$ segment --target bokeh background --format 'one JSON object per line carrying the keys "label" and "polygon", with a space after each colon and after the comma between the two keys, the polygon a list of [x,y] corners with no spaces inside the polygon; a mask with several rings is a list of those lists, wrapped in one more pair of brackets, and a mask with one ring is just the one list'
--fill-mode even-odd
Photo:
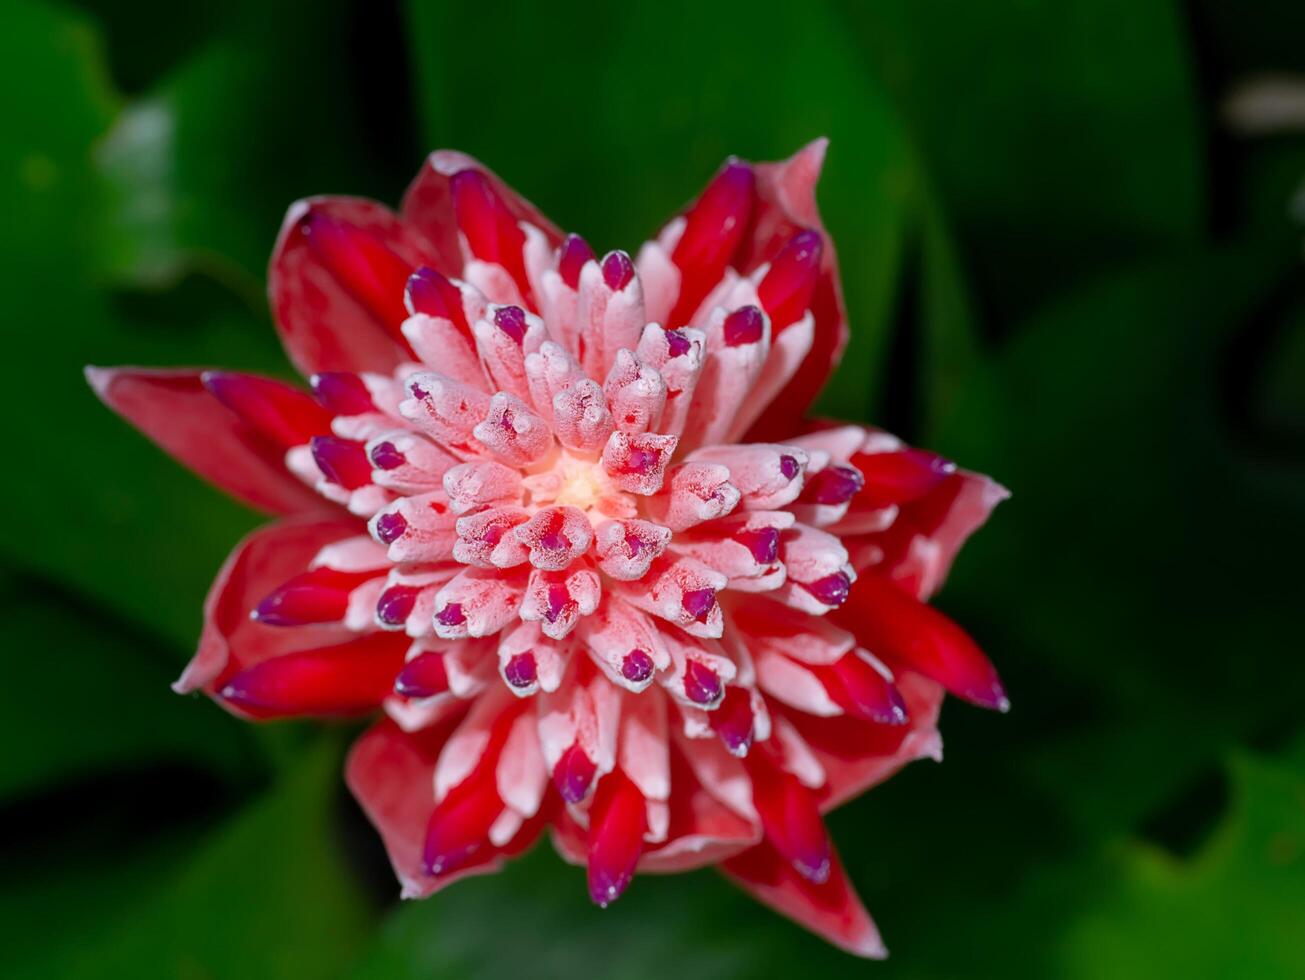
{"label": "bokeh background", "polygon": [[[0,976],[237,978],[760,977],[1300,978],[1305,975],[1305,589],[1305,190],[1305,8],[1297,2],[1062,0],[536,4],[237,0],[219,4],[6,1],[0,12],[0,298],[4,327],[0,732]],[[499,876],[462,883],[425,903],[400,905],[381,851],[338,778],[348,731],[304,724],[248,726],[166,687],[192,651],[207,583],[233,542],[260,519],[192,478],[96,403],[80,377],[83,363],[213,364],[285,374],[264,301],[264,267],[283,211],[295,197],[335,191],[395,202],[430,148],[467,149],[599,249],[633,245],[694,194],[726,154],[777,159],[820,133],[833,138],[819,200],[840,249],[854,338],[823,407],[884,425],[1002,479],[1015,493],[963,555],[940,604],[973,631],[1002,670],[1015,706],[1005,718],[950,702],[944,710],[945,764],[919,763],[831,819],[843,856],[894,953],[886,964],[855,962],[745,898],[712,873],[641,879],[607,912],[588,905],[582,875],[542,847]]]}

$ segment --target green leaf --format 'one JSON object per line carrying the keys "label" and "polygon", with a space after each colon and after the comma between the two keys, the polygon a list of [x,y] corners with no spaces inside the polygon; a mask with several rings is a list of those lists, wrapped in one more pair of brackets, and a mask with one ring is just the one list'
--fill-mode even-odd
{"label": "green leaf", "polygon": [[135,631],[68,600],[25,590],[16,592],[0,607],[6,651],[6,682],[0,690],[0,742],[23,750],[6,753],[0,765],[0,801],[10,801],[24,794],[47,791],[77,779],[149,765],[187,764],[215,770],[237,780],[247,780],[258,758],[250,728],[238,724],[214,706],[172,695],[167,686],[176,676],[171,656]]}
{"label": "green leaf", "polygon": [[[390,119],[380,107],[363,114],[340,111],[351,103],[357,79],[338,65],[360,42],[349,28],[344,2],[330,0],[312,5],[239,2],[221,8],[219,39],[203,44],[125,108],[95,152],[94,164],[105,186],[104,236],[101,243],[104,274],[113,281],[147,289],[171,286],[187,272],[200,272],[238,293],[260,318],[265,317],[265,268],[282,218],[292,201],[320,193],[372,194],[397,205],[398,191],[416,169],[418,157],[402,161],[397,179],[379,178],[368,123]],[[121,34],[130,37],[151,25],[122,23]],[[132,62],[142,60],[133,47]]]}
{"label": "green leaf", "polygon": [[[1305,485],[1288,447],[1264,445],[1226,384],[1231,345],[1272,331],[1246,332],[1246,323],[1276,309],[1273,298],[1295,273],[1287,250],[1275,245],[1199,254],[1133,269],[1069,296],[1039,314],[993,362],[993,372],[960,397],[939,446],[964,464],[992,473],[1015,493],[967,550],[941,599],[1001,663],[1016,708],[1025,702],[1060,734],[1040,754],[1038,781],[1103,829],[1134,819],[1239,739],[1261,736],[1294,717],[1305,665],[1283,645],[1298,617],[1295,558],[1305,546]],[[1103,779],[1119,792],[1101,793]]]}
{"label": "green leaf", "polygon": [[1232,808],[1201,852],[1189,861],[1177,860],[1157,848],[1138,843],[1122,844],[1109,855],[1110,883],[1093,907],[1061,937],[1058,975],[1066,978],[1196,976],[1218,980],[1295,978],[1305,974],[1305,947],[1300,942],[1301,916],[1305,901],[1305,755],[1290,763],[1238,754],[1230,765],[1234,793]]}
{"label": "green leaf", "polygon": [[113,295],[100,284],[104,201],[92,149],[109,127],[115,100],[104,82],[102,54],[86,22],[65,12],[21,2],[6,8],[0,33],[0,87],[30,93],[0,136],[0,207],[8,217],[0,226],[0,254],[15,257],[19,270],[5,296],[10,324],[7,355],[16,366],[0,394],[0,409],[14,424],[8,451],[20,462],[26,478],[6,481],[0,498],[7,512],[25,518],[2,523],[0,550],[22,566],[71,585],[188,649],[197,633],[202,596],[226,552],[257,519],[171,462],[102,406],[80,376],[84,363],[200,364],[220,362],[239,367],[267,367],[281,362],[270,328],[249,318],[229,296],[197,282],[167,299]]}
{"label": "green leaf", "polygon": [[[32,925],[41,931],[5,955],[21,957],[2,967],[5,977],[203,977],[260,980],[326,976],[338,971],[356,951],[369,926],[370,914],[359,887],[346,866],[332,804],[339,791],[339,740],[328,738],[300,756],[296,771],[276,788],[203,841],[190,841],[184,852],[175,841],[165,841],[167,860],[140,853],[123,866],[110,861],[106,879],[124,890],[103,888],[100,876],[106,871],[80,872],[86,889],[57,878],[47,881],[35,897],[46,913]],[[0,900],[6,907],[34,898],[9,889]]]}
{"label": "green leaf", "polygon": [[962,245],[1001,324],[1046,300],[1057,290],[1127,259],[1200,235],[1204,216],[1202,134],[1185,25],[1175,4],[1088,0],[1038,4],[1014,0],[959,5],[890,0],[868,4],[837,0],[847,29],[873,77],[881,82],[906,121],[939,194],[963,231]]}

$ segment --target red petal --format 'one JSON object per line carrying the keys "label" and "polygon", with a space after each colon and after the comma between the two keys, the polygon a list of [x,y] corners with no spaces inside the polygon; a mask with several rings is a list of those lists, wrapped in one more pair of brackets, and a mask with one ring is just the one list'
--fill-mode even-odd
{"label": "red petal", "polygon": [[808,309],[821,272],[820,265],[823,242],[821,232],[804,230],[791,237],[772,261],[771,267],[758,286],[758,296],[772,323],[772,329],[776,334],[800,319]]}
{"label": "red petal", "polygon": [[742,241],[752,215],[756,196],[756,178],[750,165],[736,160],[728,160],[685,214],[686,224],[670,258],[681,270],[680,293],[667,325],[677,326],[688,321],[707,294],[719,281]]}
{"label": "red petal", "polygon": [[585,752],[579,742],[573,744],[562,753],[552,772],[552,781],[559,794],[569,803],[578,803],[590,793],[596,772],[596,765]]}
{"label": "red petal", "polygon": [[898,451],[877,453],[855,453],[850,461],[862,474],[864,485],[853,501],[853,507],[875,509],[894,504],[902,504],[919,499],[944,482],[955,470],[955,466],[935,453],[911,448],[905,448]]}
{"label": "red petal", "polygon": [[201,380],[208,391],[259,435],[285,449],[304,444],[314,435],[330,432],[331,414],[308,394],[282,382],[254,375],[231,372],[209,371],[203,373]]}
{"label": "red petal", "polygon": [[793,724],[821,764],[827,780],[820,790],[820,809],[825,813],[886,779],[907,764],[921,758],[940,758],[941,743],[936,726],[938,713],[944,694],[940,685],[917,674],[907,673],[898,678],[898,687],[906,704],[909,721],[906,725],[888,725],[863,721],[852,716],[818,717],[790,710],[771,702],[772,713],[785,717]]}
{"label": "red petal", "polygon": [[528,291],[522,251],[525,241],[525,235],[486,174],[478,168],[468,168],[458,172],[450,178],[454,217],[472,255],[483,261],[498,264],[507,270],[524,294]]}
{"label": "red petal", "polygon": [[841,356],[849,336],[834,246],[820,221],[814,192],[822,167],[827,141],[822,139],[807,145],[786,161],[756,164],[758,202],[752,225],[736,263],[743,271],[751,271],[765,261],[770,261],[795,234],[804,229],[814,229],[822,235],[819,276],[809,304],[814,320],[814,338],[811,350],[794,376],[773,400],[749,432],[747,441],[774,441],[792,433],[794,420],[807,410],[825,384]]}
{"label": "red petal", "polygon": [[708,715],[710,725],[730,753],[739,757],[746,756],[752,744],[754,736],[754,715],[749,691],[742,687],[732,686],[727,688],[726,694],[720,705]]}
{"label": "red petal", "polygon": [[327,371],[373,371],[387,373],[409,354],[398,329],[406,315],[404,293],[408,273],[428,262],[432,249],[421,235],[380,204],[356,198],[314,198],[294,204],[286,215],[269,267],[269,292],[273,315],[283,343],[293,363],[304,376]]}
{"label": "red petal", "polygon": [[498,794],[495,781],[495,768],[497,753],[487,753],[486,758],[475,772],[452,790],[433,810],[427,828],[423,850],[422,867],[427,874],[438,877],[453,873],[474,862],[493,848],[488,839],[489,829],[505,807]]}
{"label": "red petal", "polygon": [[604,907],[621,895],[630,882],[643,848],[643,835],[646,829],[645,799],[634,784],[619,768],[600,779],[590,811],[590,825],[588,843],[588,883],[591,897],[596,904]]}
{"label": "red petal", "polygon": [[831,847],[828,835],[819,811],[816,795],[802,784],[791,774],[781,769],[766,757],[755,754],[748,758],[748,770],[753,786],[753,801],[761,818],[767,840],[805,878],[817,883],[825,881],[829,876]]}
{"label": "red petal", "polygon": [[260,624],[276,627],[298,627],[311,624],[338,623],[346,614],[350,593],[358,586],[383,573],[373,570],[358,572],[346,572],[324,567],[320,567],[297,575],[279,585],[259,601],[253,612],[254,619]]}
{"label": "red petal", "polygon": [[331,435],[313,436],[310,444],[313,458],[318,468],[326,479],[349,490],[357,489],[372,483],[372,463],[366,452],[366,444],[360,441],[344,439]]}
{"label": "red petal", "polygon": [[225,491],[260,510],[280,514],[328,508],[324,501],[284,468],[282,446],[267,439],[213,397],[203,384],[201,371],[128,368],[86,368],[87,379],[99,397],[171,455]]}
{"label": "red petal", "polygon": [[470,169],[478,171],[485,175],[490,186],[514,219],[532,224],[543,232],[552,246],[556,247],[563,239],[561,232],[531,204],[520,196],[487,168],[474,159],[457,151],[440,150],[431,154],[405,194],[401,209],[402,217],[423,233],[433,245],[438,266],[449,274],[461,274],[463,260],[454,213],[450,181],[454,174]]}
{"label": "red petal", "polygon": [[1010,706],[994,667],[967,634],[947,617],[879,575],[865,574],[854,584],[851,599],[836,616],[841,624],[856,634],[860,643],[896,671],[900,667],[915,671],[940,683],[951,693],[980,706],[1005,711]]}
{"label": "red petal", "polygon": [[723,862],[722,871],[733,881],[760,901],[850,953],[867,958],[884,958],[887,954],[874,923],[853,889],[836,854],[832,854],[829,876],[823,884],[816,884],[799,875],[767,842]]}
{"label": "red petal", "polygon": [[354,715],[375,710],[390,693],[410,641],[406,637],[385,633],[375,633],[343,644],[296,651],[265,660],[242,671],[224,685],[219,695],[255,717],[266,718],[309,715],[320,716]]}
{"label": "red petal", "polygon": [[831,665],[809,667],[835,702],[853,717],[866,721],[894,725],[905,724],[908,720],[906,705],[896,686],[853,650]]}
{"label": "red petal", "polygon": [[345,518],[325,519],[302,518],[283,521],[258,529],[237,545],[220,570],[205,600],[203,629],[198,650],[173,687],[180,694],[202,689],[211,694],[231,677],[250,666],[292,650],[341,639],[339,629],[315,627],[280,629],[251,621],[250,611],[272,588],[306,568],[323,546],[359,533],[359,522]]}
{"label": "red petal", "polygon": [[[686,761],[682,742],[672,745],[670,754],[672,791],[669,801],[669,819],[667,840],[651,849],[646,849],[637,869],[660,873],[685,871],[718,863],[755,845],[761,838],[761,827],[723,805],[703,787]],[[686,751],[694,751],[692,744]]]}
{"label": "red petal", "polygon": [[403,889],[403,898],[424,897],[464,877],[496,871],[506,858],[517,854],[532,845],[552,815],[545,807],[537,816],[526,822],[509,843],[501,848],[487,847],[459,870],[434,879],[423,869],[423,853],[428,823],[434,808],[433,777],[436,762],[450,735],[463,716],[458,710],[431,726],[412,733],[405,733],[388,719],[370,728],[354,745],[345,764],[345,781],[381,837]]}
{"label": "red petal", "polygon": [[450,688],[442,651],[428,651],[419,655],[404,665],[394,681],[394,691],[403,698],[419,699],[431,697],[444,693]]}

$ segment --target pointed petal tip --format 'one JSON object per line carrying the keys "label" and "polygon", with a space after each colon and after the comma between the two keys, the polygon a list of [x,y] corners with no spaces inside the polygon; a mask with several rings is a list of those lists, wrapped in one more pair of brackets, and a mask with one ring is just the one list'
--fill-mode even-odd
{"label": "pointed petal tip", "polygon": [[628,887],[634,877],[630,874],[611,876],[600,871],[596,872],[591,868],[588,878],[588,885],[590,897],[593,903],[603,910],[620,897]]}
{"label": "pointed petal tip", "polygon": [[999,678],[993,677],[990,688],[964,692],[961,696],[970,703],[982,708],[1004,714],[1008,713],[1011,707],[1011,703]]}
{"label": "pointed petal tip", "polygon": [[191,694],[196,688],[188,679],[189,670],[183,672],[181,676],[169,685],[170,689],[175,693],[183,696]]}
{"label": "pointed petal tip", "polygon": [[83,376],[96,395],[101,401],[106,401],[106,392],[115,372],[115,369],[86,364],[83,368]]}
{"label": "pointed petal tip", "polygon": [[857,942],[848,944],[844,947],[847,952],[865,959],[884,960],[888,958],[889,952],[877,934],[871,933],[860,938]]}

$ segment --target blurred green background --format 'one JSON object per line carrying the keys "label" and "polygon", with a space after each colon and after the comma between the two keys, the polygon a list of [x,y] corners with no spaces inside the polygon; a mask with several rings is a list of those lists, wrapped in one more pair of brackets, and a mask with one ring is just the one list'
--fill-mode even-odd
{"label": "blurred green background", "polygon": [[[279,3],[7,2],[0,11],[0,239],[6,354],[0,642],[0,974],[5,977],[372,978],[882,976],[1302,978],[1305,974],[1305,657],[1301,563],[1305,548],[1305,13],[1300,2],[1053,0],[569,4]],[[182,471],[95,402],[79,375],[83,363],[210,364],[285,373],[264,303],[264,267],[283,211],[296,196],[335,191],[395,202],[429,148],[471,151],[598,250],[635,244],[696,191],[726,154],[777,159],[820,133],[833,139],[820,202],[841,253],[854,339],[823,407],[879,423],[1002,479],[1015,493],[964,554],[940,604],[974,632],[1003,671],[1015,708],[1003,718],[950,702],[943,713],[946,764],[920,763],[831,818],[847,863],[894,955],[883,965],[852,960],[749,901],[712,873],[642,879],[609,911],[590,907],[580,873],[542,847],[504,873],[401,907],[382,852],[338,777],[348,733],[309,725],[248,726],[166,688],[192,650],[206,586],[231,544],[259,519]]]}

